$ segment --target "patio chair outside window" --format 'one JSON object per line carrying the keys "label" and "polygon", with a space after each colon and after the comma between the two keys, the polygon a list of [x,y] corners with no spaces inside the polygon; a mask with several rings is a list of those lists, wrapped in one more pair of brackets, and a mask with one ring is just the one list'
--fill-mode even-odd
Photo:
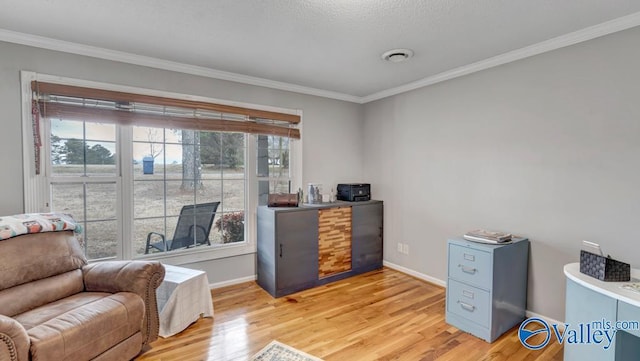
{"label": "patio chair outside window", "polygon": [[[217,208],[220,202],[205,203],[193,205],[183,206],[180,212],[173,238],[168,241],[163,233],[151,232],[147,235],[145,254],[148,254],[151,249],[155,249],[162,252],[174,250],[182,248],[188,248],[205,244],[210,245],[209,236]],[[161,240],[157,242],[152,242],[153,238]]]}

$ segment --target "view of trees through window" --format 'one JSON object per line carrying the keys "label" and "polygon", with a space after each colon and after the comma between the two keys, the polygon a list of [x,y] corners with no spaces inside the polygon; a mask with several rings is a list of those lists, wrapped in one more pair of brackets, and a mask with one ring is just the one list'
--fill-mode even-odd
{"label": "view of trees through window", "polygon": [[290,179],[291,181],[290,166],[290,139],[286,137],[275,136],[259,135],[257,138],[257,144],[258,162],[257,166],[259,205],[267,205],[268,193],[285,193],[296,192],[297,190],[291,188]]}
{"label": "view of trees through window", "polygon": [[51,145],[50,210],[70,214],[83,225],[86,255],[90,259],[113,257],[117,254],[117,243],[120,236],[120,229],[118,219],[118,206],[119,184],[116,163],[116,125],[59,120],[52,120],[50,124],[51,132]]}
{"label": "view of trees through window", "polygon": [[99,144],[95,144],[91,147],[81,139],[77,139],[73,138],[65,140],[63,144],[62,140],[57,136],[52,136],[51,140],[52,146],[52,151],[51,155],[53,164],[84,164],[85,162],[88,164],[115,164],[114,154],[112,154],[110,150]]}
{"label": "view of trees through window", "polygon": [[[212,244],[219,244],[244,241],[245,181],[245,171],[246,135],[242,133],[230,133],[139,127],[133,127],[133,194],[134,216],[133,222],[134,236],[135,240],[144,240],[145,244],[135,249],[137,253],[145,253],[147,236],[151,235],[149,242],[156,244],[161,241],[161,235],[171,241],[185,237],[196,238],[191,244],[197,244],[203,241],[197,238],[209,232],[207,240]],[[185,234],[178,226],[183,207],[206,204],[220,201],[211,224],[210,219],[199,210],[198,221],[194,226],[195,232]],[[153,247],[150,252],[156,251]]]}
{"label": "view of trees through window", "polygon": [[[187,242],[187,247],[200,245],[204,234],[209,233],[204,244],[220,244],[244,241],[245,233],[246,176],[245,163],[247,134],[241,133],[210,132],[133,126],[127,128],[131,133],[132,143],[124,144],[116,140],[117,125],[55,119],[51,121],[51,175],[51,210],[69,213],[82,223],[85,230],[85,241],[87,256],[92,259],[115,257],[122,223],[127,221],[118,218],[118,203],[132,208],[133,216],[130,224],[133,253],[138,255],[160,251],[156,248],[147,249],[147,242],[158,245],[164,236],[168,250],[175,238],[191,237],[194,242]],[[190,214],[194,226],[185,231],[176,229],[182,209],[219,201],[216,212],[203,217]],[[118,149],[129,147],[130,161],[118,160]],[[124,199],[121,187],[130,187],[132,199]]]}

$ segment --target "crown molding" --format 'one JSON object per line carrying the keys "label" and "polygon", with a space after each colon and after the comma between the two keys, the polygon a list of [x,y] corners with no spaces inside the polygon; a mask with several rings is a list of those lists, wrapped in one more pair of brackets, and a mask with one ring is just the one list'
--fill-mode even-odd
{"label": "crown molding", "polygon": [[0,41],[13,43],[115,61],[228,81],[286,91],[363,104],[424,87],[501,65],[544,53],[638,26],[640,26],[640,11],[632,14],[615,19],[554,38],[532,45],[447,71],[396,87],[388,89],[362,97],[261,78],[181,63],[102,48],[6,30],[0,28]]}
{"label": "crown molding", "polygon": [[399,94],[445,81],[501,65],[569,46],[613,33],[628,29],[633,27],[640,26],[640,12],[632,14],[589,27],[529,46],[502,54],[467,65],[463,66],[412,82],[403,85],[378,92],[360,98],[360,103],[362,104]]}
{"label": "crown molding", "polygon": [[70,42],[39,36],[0,29],[0,41],[13,43],[69,53],[120,62],[200,76],[275,89],[351,102],[360,103],[361,97],[288,83],[261,78],[192,65],[151,57]]}

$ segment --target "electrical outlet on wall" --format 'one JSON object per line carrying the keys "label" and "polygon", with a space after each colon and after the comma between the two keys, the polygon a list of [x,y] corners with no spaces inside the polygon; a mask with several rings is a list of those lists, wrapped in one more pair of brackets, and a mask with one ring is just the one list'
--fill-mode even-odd
{"label": "electrical outlet on wall", "polygon": [[408,244],[399,242],[398,244],[397,242],[397,252],[399,253],[408,255],[409,251],[409,247]]}

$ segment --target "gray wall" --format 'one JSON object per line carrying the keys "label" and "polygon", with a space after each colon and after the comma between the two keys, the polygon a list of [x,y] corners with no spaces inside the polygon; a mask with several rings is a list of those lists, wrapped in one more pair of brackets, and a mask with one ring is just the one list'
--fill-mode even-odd
{"label": "gray wall", "polygon": [[[219,99],[303,110],[303,183],[316,182],[331,186],[342,181],[359,181],[362,177],[362,138],[358,135],[362,128],[362,106],[346,102],[195,76],[104,60],[0,42],[0,123],[2,131],[2,140],[0,144],[0,154],[3,170],[0,180],[0,215],[23,213],[23,175],[20,88],[20,69],[60,76],[210,97]],[[198,263],[198,268],[207,269],[211,283],[255,275],[255,255],[237,257],[232,260],[213,261],[205,265]]]}
{"label": "gray wall", "polygon": [[[364,133],[365,179],[371,180],[375,198],[385,199],[385,260],[441,280],[446,280],[446,238],[476,228],[502,230],[529,237],[531,241],[528,310],[559,320],[564,320],[564,264],[578,261],[582,239],[601,243],[603,251],[640,269],[640,239],[638,232],[640,209],[640,28],[636,28],[364,105]],[[396,242],[409,243],[410,255],[396,253]]]}

